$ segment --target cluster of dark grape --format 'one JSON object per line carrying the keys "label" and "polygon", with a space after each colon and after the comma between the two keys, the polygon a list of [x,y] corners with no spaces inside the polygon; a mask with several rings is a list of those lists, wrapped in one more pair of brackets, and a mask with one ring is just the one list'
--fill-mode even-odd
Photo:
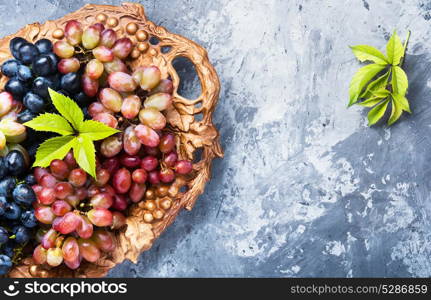
{"label": "cluster of dark grape", "polygon": [[6,274],[12,266],[12,262],[21,254],[22,250],[30,240],[34,233],[33,228],[37,226],[37,221],[31,204],[36,200],[36,196],[31,186],[34,182],[34,177],[31,175],[26,176],[24,180],[17,181],[17,178],[22,178],[27,171],[29,166],[29,159],[24,156],[27,154],[19,150],[12,150],[4,157],[0,157],[0,275]]}

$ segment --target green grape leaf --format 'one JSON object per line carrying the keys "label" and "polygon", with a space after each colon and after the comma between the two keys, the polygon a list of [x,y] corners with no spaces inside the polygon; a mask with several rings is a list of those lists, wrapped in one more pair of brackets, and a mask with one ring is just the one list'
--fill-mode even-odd
{"label": "green grape leaf", "polygon": [[365,90],[361,95],[360,98],[368,98],[372,96],[372,92],[376,90],[378,90],[382,88],[385,88],[388,83],[389,78],[391,73],[391,69],[389,69],[386,73],[374,80],[375,81],[370,82]]}
{"label": "green grape leaf", "polygon": [[57,159],[63,159],[72,147],[76,146],[77,138],[72,136],[61,136],[57,137],[51,138],[43,142],[38,148],[36,155],[36,159],[32,167],[48,167],[52,160]]}
{"label": "green grape leaf", "polygon": [[408,87],[408,79],[406,73],[398,66],[393,66],[392,69],[392,79],[391,81],[393,92],[404,96],[406,94]]}
{"label": "green grape leaf", "polygon": [[96,140],[100,140],[108,137],[116,133],[121,132],[118,130],[110,127],[101,122],[91,120],[87,120],[82,123],[82,124],[79,131],[80,132],[80,136],[85,136],[91,140],[96,141]]}
{"label": "green grape leaf", "polygon": [[406,97],[395,93],[393,93],[392,96],[394,100],[401,109],[406,112],[411,113],[411,112],[408,100]]}
{"label": "green grape leaf", "polygon": [[391,94],[387,89],[383,88],[376,90],[372,92],[373,96],[378,97],[384,98],[385,97],[389,96]]}
{"label": "green grape leaf", "polygon": [[377,64],[385,65],[389,64],[389,62],[385,55],[377,49],[371,46],[365,45],[358,45],[356,46],[351,46],[349,47],[353,50],[352,51],[359,61],[363,62],[367,61],[371,61]]}
{"label": "green grape leaf", "polygon": [[401,59],[404,55],[404,47],[401,41],[396,32],[395,30],[393,34],[387,43],[386,48],[387,55],[390,65],[391,63],[394,67],[400,63]]}
{"label": "green grape leaf", "polygon": [[369,81],[385,68],[385,66],[376,64],[369,64],[359,69],[353,77],[350,83],[349,92],[350,97],[348,107],[349,107],[358,101],[359,96],[366,85]]}
{"label": "green grape leaf", "polygon": [[386,100],[379,104],[369,111],[368,116],[368,126],[370,126],[378,122],[383,116],[385,112],[389,102],[389,99],[386,99]]}
{"label": "green grape leaf", "polygon": [[387,124],[390,126],[398,120],[402,114],[403,110],[397,102],[397,101],[392,100],[391,103],[392,109],[390,117]]}
{"label": "green grape leaf", "polygon": [[79,130],[82,123],[84,119],[83,113],[80,107],[71,99],[49,88],[49,93],[53,104],[58,111],[65,119],[71,123],[74,129]]}
{"label": "green grape leaf", "polygon": [[23,124],[24,125],[33,129],[37,131],[44,131],[57,133],[64,136],[68,135],[72,135],[74,132],[73,128],[70,125],[68,121],[61,116],[56,114],[50,113],[46,113],[41,115],[40,115],[33,119]]}
{"label": "green grape leaf", "polygon": [[365,107],[372,107],[376,105],[382,101],[384,99],[381,97],[372,97],[358,104]]}
{"label": "green grape leaf", "polygon": [[73,145],[74,157],[80,167],[84,170],[94,178],[96,178],[96,166],[95,151],[95,147],[93,141],[89,138],[85,136],[80,136],[76,138],[77,142]]}

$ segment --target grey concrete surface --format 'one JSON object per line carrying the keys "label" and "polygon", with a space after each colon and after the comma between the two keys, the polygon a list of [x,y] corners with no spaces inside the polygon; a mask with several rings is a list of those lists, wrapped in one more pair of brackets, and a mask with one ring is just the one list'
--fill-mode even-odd
{"label": "grey concrete surface", "polygon": [[[431,1],[330,0],[326,1],[298,0],[244,0],[184,0],[162,1],[141,1],[150,19],[205,46],[220,76],[223,87],[214,120],[221,132],[225,158],[214,162],[213,179],[191,213],[184,211],[152,248],[141,256],[138,265],[127,262],[110,271],[110,277],[276,277],[280,276],[295,277],[431,276],[431,193],[431,134],[431,58],[430,53],[431,23]],[[346,110],[349,80],[359,66],[347,46],[366,43],[383,49],[389,35],[395,28],[404,39],[407,29],[413,30],[405,66],[410,81],[409,96],[413,113],[390,128],[381,124],[372,128],[366,127],[366,111],[358,106]],[[0,5],[0,31],[2,35],[12,33],[27,23],[52,19],[79,8],[88,1],[30,0],[2,1]],[[191,76],[185,76],[184,95],[192,94],[198,84]],[[117,4],[121,1],[89,1],[96,3]]]}

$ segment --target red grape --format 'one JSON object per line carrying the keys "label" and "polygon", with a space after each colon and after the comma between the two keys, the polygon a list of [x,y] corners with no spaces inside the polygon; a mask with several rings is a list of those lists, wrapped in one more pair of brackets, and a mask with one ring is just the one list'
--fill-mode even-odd
{"label": "red grape", "polygon": [[78,59],[74,57],[71,58],[61,59],[59,62],[57,67],[59,72],[63,74],[71,73],[73,72],[77,72],[80,68],[80,63]]}
{"label": "red grape", "polygon": [[177,161],[174,168],[176,172],[176,173],[181,174],[187,174],[191,172],[192,170],[192,164],[190,161],[184,160],[179,160],[181,161]]}
{"label": "red grape", "polygon": [[112,225],[112,213],[108,210],[104,208],[94,208],[88,212],[87,215],[91,223],[99,227],[109,226]]}
{"label": "red grape", "polygon": [[102,46],[97,47],[92,51],[95,58],[99,61],[103,63],[104,62],[110,62],[114,59],[114,55],[112,51],[107,47],[102,45]]}
{"label": "red grape", "polygon": [[48,249],[54,247],[56,239],[57,239],[58,235],[58,233],[52,228],[48,230],[43,237],[41,243],[41,245],[44,249]]}
{"label": "red grape", "polygon": [[42,177],[40,180],[40,184],[44,187],[48,188],[52,188],[55,187],[56,183],[57,183],[57,179],[52,175],[48,173],[43,176]]}
{"label": "red grape", "polygon": [[78,198],[80,202],[81,201],[87,198],[88,194],[88,192],[86,188],[85,187],[81,187],[76,189],[76,193],[75,194],[77,198]]}
{"label": "red grape", "polygon": [[94,227],[93,226],[93,225],[87,217],[81,215],[80,218],[80,222],[77,228],[76,229],[76,233],[77,233],[79,237],[86,239],[90,238],[93,234]]}
{"label": "red grape", "polygon": [[111,185],[107,184],[102,187],[100,187],[100,192],[103,193],[107,193],[111,195],[113,198],[116,194],[116,191],[115,190]]}
{"label": "red grape", "polygon": [[166,127],[166,119],[164,115],[155,108],[153,107],[148,107],[150,108],[145,108],[140,110],[139,113],[139,119],[141,123],[150,127],[155,130],[160,130]]}
{"label": "red grape", "polygon": [[161,153],[158,147],[152,147],[144,146],[145,153],[148,155],[156,157],[159,157]]}
{"label": "red grape", "polygon": [[123,144],[120,136],[119,135],[115,135],[107,138],[103,140],[100,147],[100,151],[103,156],[108,157],[113,157],[120,153],[123,147]]}
{"label": "red grape", "polygon": [[123,102],[121,108],[121,112],[124,117],[128,119],[134,119],[138,114],[141,107],[141,101],[139,97],[135,95],[131,95],[127,97],[126,97]]}
{"label": "red grape", "polygon": [[78,259],[79,255],[79,248],[77,240],[73,237],[68,237],[64,242],[62,248],[62,250],[63,258],[68,261],[74,261]]}
{"label": "red grape", "polygon": [[81,258],[79,257],[77,258],[76,259],[72,261],[66,260],[64,260],[65,265],[70,269],[75,270],[79,268],[81,262]]}
{"label": "red grape", "polygon": [[115,172],[115,171],[119,169],[120,165],[120,163],[118,157],[107,158],[102,164],[102,167],[107,170],[111,174]]}
{"label": "red grape", "polygon": [[102,32],[101,37],[100,45],[106,46],[106,47],[110,48],[114,45],[116,40],[117,40],[117,36],[115,31],[111,29],[107,29]]}
{"label": "red grape", "polygon": [[57,230],[62,234],[67,234],[71,233],[76,230],[80,223],[80,219],[79,216],[72,212],[68,212],[63,216],[57,227]]}
{"label": "red grape", "polygon": [[159,172],[157,171],[152,171],[148,173],[148,180],[151,184],[156,185],[160,183]]}
{"label": "red grape", "polygon": [[56,200],[51,206],[51,208],[53,212],[56,216],[63,216],[67,213],[71,211],[72,209],[71,205],[67,202],[63,200]]}
{"label": "red grape", "polygon": [[5,115],[12,109],[13,97],[9,92],[1,92],[0,95],[0,116],[4,116]]}
{"label": "red grape", "polygon": [[145,125],[139,124],[141,125],[137,125],[134,129],[136,136],[138,137],[140,141],[143,145],[151,147],[155,147],[159,145],[160,139],[159,135],[154,130],[149,127]]}
{"label": "red grape", "polygon": [[95,243],[95,242],[89,239],[84,239],[80,238],[78,241],[80,255],[86,260],[93,263],[97,261],[100,257],[100,252]]}
{"label": "red grape", "polygon": [[108,78],[108,82],[111,88],[112,88],[119,92],[132,92],[136,89],[137,85],[136,83],[130,75],[126,73],[122,72],[115,72],[110,74]]}
{"label": "red grape", "polygon": [[66,182],[60,182],[58,183],[57,183],[54,189],[55,193],[55,197],[59,199],[64,199],[68,196],[73,194],[74,191],[72,186],[70,183]]}
{"label": "red grape", "polygon": [[99,187],[95,186],[97,185],[92,185],[88,188],[88,192],[87,193],[90,198],[96,195],[101,192]]}
{"label": "red grape", "polygon": [[108,113],[100,113],[93,117],[93,120],[101,122],[110,127],[115,128],[117,127],[118,123],[117,119],[115,117]]}
{"label": "red grape", "polygon": [[53,175],[58,179],[62,180],[68,177],[69,173],[69,170],[68,165],[62,160],[56,159],[50,162],[50,170],[52,175]]}
{"label": "red grape", "polygon": [[162,182],[167,183],[168,183],[172,182],[175,178],[175,174],[173,170],[169,169],[166,168],[159,171],[159,178]]}
{"label": "red grape", "polygon": [[84,170],[80,168],[75,168],[77,169],[73,169],[70,173],[68,179],[71,184],[76,187],[81,187],[86,183],[87,179],[87,174]]}
{"label": "red grape", "polygon": [[114,197],[114,201],[112,207],[113,209],[123,211],[121,210],[125,210],[128,206],[127,198],[123,195],[116,194]]}
{"label": "red grape", "polygon": [[156,66],[144,66],[142,67],[138,67],[133,73],[133,77],[136,83],[144,90],[150,90],[156,87],[159,83],[161,79],[161,73],[158,67]]}
{"label": "red grape", "polygon": [[85,72],[90,79],[97,80],[101,76],[104,70],[104,67],[102,63],[97,59],[91,59],[87,64],[85,70]]}
{"label": "red grape", "polygon": [[113,113],[113,112],[107,109],[102,103],[98,102],[93,102],[93,103],[89,105],[88,110],[89,115],[94,118],[97,114],[102,113]]}
{"label": "red grape", "polygon": [[68,166],[70,170],[76,168],[78,166],[76,161],[75,159],[72,151],[69,151],[67,155],[65,156],[64,160]]}
{"label": "red grape", "polygon": [[110,174],[108,170],[101,168],[99,168],[96,173],[96,185],[99,186],[103,186],[108,183],[108,182],[110,178]]}
{"label": "red grape", "polygon": [[81,82],[83,91],[88,97],[92,97],[96,96],[97,93],[99,88],[99,83],[97,79],[93,79],[89,77],[87,73],[86,73],[82,75]]}
{"label": "red grape", "polygon": [[131,175],[129,171],[125,168],[120,168],[122,169],[117,170],[114,175],[113,178],[113,186],[116,191],[121,194],[127,193],[130,188],[131,184]]}
{"label": "red grape", "polygon": [[54,53],[61,58],[70,58],[74,55],[75,51],[74,47],[65,41],[58,41],[54,44],[53,49]]}
{"label": "red grape", "polygon": [[113,199],[111,195],[107,193],[103,193],[103,192],[93,196],[90,200],[90,204],[95,208],[105,208],[107,209],[111,207],[113,203]]}
{"label": "red grape", "polygon": [[132,155],[122,154],[120,157],[120,163],[124,166],[128,168],[134,168],[139,166],[141,162],[140,158],[136,155]]}
{"label": "red grape", "polygon": [[132,41],[128,38],[121,38],[116,41],[112,48],[112,50],[115,56],[121,59],[125,59],[130,53],[132,51],[133,45]]}
{"label": "red grape", "polygon": [[164,156],[163,161],[166,167],[173,167],[175,164],[178,158],[178,156],[175,151],[168,153]]}
{"label": "red grape", "polygon": [[69,21],[68,21],[65,27],[64,34],[66,38],[68,43],[73,46],[79,45],[81,43],[82,39],[83,31],[81,23],[75,20],[71,20]]}
{"label": "red grape", "polygon": [[97,24],[93,24],[92,27],[93,27],[97,30],[98,30],[100,34],[105,30],[105,26],[101,23],[95,23]]}
{"label": "red grape", "polygon": [[173,90],[173,84],[171,80],[169,79],[162,79],[159,84],[155,88],[151,90],[151,94],[160,93],[165,93],[172,94]]}
{"label": "red grape", "polygon": [[171,133],[166,133],[168,134],[163,135],[160,140],[159,148],[162,153],[168,153],[170,152],[174,149],[175,145],[175,136]]}
{"label": "red grape", "polygon": [[172,101],[172,97],[170,94],[166,93],[157,93],[148,97],[144,102],[144,107],[153,107],[159,110],[160,111],[162,111],[166,109],[171,105]]}
{"label": "red grape", "polygon": [[52,188],[47,188],[45,187],[41,189],[36,195],[39,203],[46,205],[48,205],[52,204],[55,200],[55,190]]}
{"label": "red grape", "polygon": [[99,99],[104,106],[109,110],[115,112],[120,112],[123,104],[123,100],[121,96],[116,90],[109,88],[103,88],[99,93]]}
{"label": "red grape", "polygon": [[111,228],[112,229],[116,230],[121,228],[126,225],[126,217],[120,212],[117,211],[113,212],[113,220]]}
{"label": "red grape", "polygon": [[109,74],[116,72],[128,72],[127,66],[125,64],[122,60],[116,57],[115,57],[113,61],[111,62],[104,63],[104,67],[106,72]]}
{"label": "red grape", "polygon": [[138,154],[139,150],[141,149],[141,145],[142,145],[140,141],[136,135],[134,130],[134,126],[130,126],[125,129],[124,133],[123,142],[124,151],[128,154],[130,155],[134,155]]}
{"label": "red grape", "polygon": [[132,176],[132,180],[136,183],[142,184],[146,182],[147,178],[147,173],[145,169],[137,169],[133,171]]}
{"label": "red grape", "polygon": [[67,196],[65,200],[73,207],[77,207],[77,206],[81,200],[77,195],[74,194],[72,195]]}
{"label": "red grape", "polygon": [[34,250],[33,255],[33,259],[36,264],[42,264],[46,263],[47,257],[47,251],[46,249],[41,246],[43,245],[38,245]]}
{"label": "red grape", "polygon": [[115,239],[112,233],[108,231],[104,230],[98,230],[96,231],[95,231],[93,236],[92,239],[95,243],[98,248],[104,252],[112,252],[115,248]]}
{"label": "red grape", "polygon": [[141,168],[147,171],[153,171],[158,165],[159,164],[157,158],[156,158],[153,156],[145,156],[141,161]]}
{"label": "red grape", "polygon": [[145,194],[146,188],[146,184],[132,183],[129,193],[129,197],[132,202],[136,203],[142,200]]}

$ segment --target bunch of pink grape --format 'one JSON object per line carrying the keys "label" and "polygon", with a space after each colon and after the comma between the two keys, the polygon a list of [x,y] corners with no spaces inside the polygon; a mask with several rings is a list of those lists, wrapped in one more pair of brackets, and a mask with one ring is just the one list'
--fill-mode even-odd
{"label": "bunch of pink grape", "polygon": [[108,184],[110,173],[105,169],[97,167],[97,179],[91,179],[85,171],[79,168],[71,152],[62,160],[52,160],[49,169],[41,168],[36,168],[33,173],[38,183],[32,187],[38,199],[34,204],[36,219],[47,227],[41,229],[38,235],[41,243],[34,251],[34,259],[37,264],[47,264],[51,266],[57,266],[64,262],[69,268],[74,269],[78,268],[82,259],[93,263],[100,258],[101,252],[112,252],[115,248],[115,239],[109,230],[122,228],[126,223],[126,219],[122,211],[127,207],[126,198],[117,194],[115,189]]}

